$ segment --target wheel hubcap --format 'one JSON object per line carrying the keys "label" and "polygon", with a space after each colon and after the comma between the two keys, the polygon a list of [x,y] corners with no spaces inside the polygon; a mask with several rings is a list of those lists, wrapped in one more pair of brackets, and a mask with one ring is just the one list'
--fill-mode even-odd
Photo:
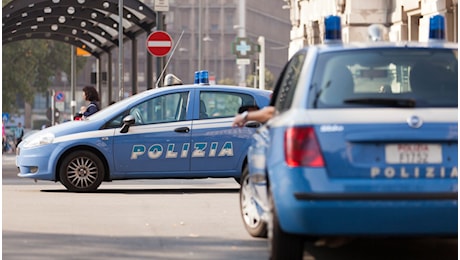
{"label": "wheel hubcap", "polygon": [[98,168],[94,161],[86,157],[80,157],[76,158],[70,162],[67,168],[67,173],[68,179],[73,186],[77,188],[86,188],[92,185],[96,181],[98,173]]}
{"label": "wheel hubcap", "polygon": [[241,198],[241,203],[243,219],[247,226],[254,228],[260,225],[260,216],[259,216],[255,202],[252,199],[252,194],[251,190],[249,186],[249,179],[247,178],[243,181],[241,189],[242,189]]}

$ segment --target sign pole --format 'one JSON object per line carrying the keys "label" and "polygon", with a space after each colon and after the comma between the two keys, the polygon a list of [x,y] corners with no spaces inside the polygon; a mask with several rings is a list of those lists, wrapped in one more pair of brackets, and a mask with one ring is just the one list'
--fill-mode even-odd
{"label": "sign pole", "polygon": [[76,54],[76,50],[74,45],[71,45],[71,100],[70,104],[71,108],[71,120],[73,120],[73,117],[76,113]]}
{"label": "sign pole", "polygon": [[265,39],[263,36],[259,36],[258,39],[258,43],[260,47],[259,58],[259,88],[261,89],[265,89]]}
{"label": "sign pole", "polygon": [[[157,81],[156,79],[157,85],[158,86],[160,86],[161,87],[163,82],[161,72],[163,71],[164,65],[164,58],[162,57],[157,57],[156,63],[157,63],[156,69]],[[164,25],[163,12],[159,11],[157,13],[157,30],[162,31],[163,31]]]}
{"label": "sign pole", "polygon": [[123,78],[124,70],[123,64],[124,62],[123,47],[124,49],[123,42],[123,0],[119,0],[118,7],[119,22],[118,23],[118,43],[119,53],[118,57],[119,69],[119,77],[118,81],[119,89],[119,100],[122,100],[124,97],[124,82]]}

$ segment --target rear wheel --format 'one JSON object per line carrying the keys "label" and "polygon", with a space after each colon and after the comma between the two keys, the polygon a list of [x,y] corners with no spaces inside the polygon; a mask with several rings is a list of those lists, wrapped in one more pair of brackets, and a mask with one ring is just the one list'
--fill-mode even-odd
{"label": "rear wheel", "polygon": [[282,260],[286,259],[299,260],[303,259],[304,240],[302,236],[287,233],[283,231],[279,223],[278,217],[274,205],[272,196],[270,196],[271,217],[269,222],[268,229],[268,237],[270,256],[270,260]]}
{"label": "rear wheel", "polygon": [[267,237],[267,226],[265,222],[261,218],[258,211],[255,203],[254,203],[252,190],[250,186],[249,179],[249,173],[248,168],[249,167],[245,166],[242,173],[240,193],[240,210],[244,225],[249,234],[254,237]]}
{"label": "rear wheel", "polygon": [[97,190],[104,178],[104,168],[101,159],[93,153],[89,151],[74,151],[67,155],[60,164],[59,171],[60,182],[70,191],[79,192],[88,192]]}

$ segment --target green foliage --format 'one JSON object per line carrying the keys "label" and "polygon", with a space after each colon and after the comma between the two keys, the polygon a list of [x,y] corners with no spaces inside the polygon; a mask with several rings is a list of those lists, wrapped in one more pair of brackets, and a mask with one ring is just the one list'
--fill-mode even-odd
{"label": "green foliage", "polygon": [[[266,67],[265,70],[265,89],[269,90],[273,90],[275,82],[275,78],[272,72],[270,72]],[[246,80],[247,87],[249,87],[253,88],[254,86],[254,79],[256,76],[252,74],[248,76]],[[257,76],[257,81],[258,79],[258,74]],[[259,84],[258,82],[257,84]]]}
{"label": "green foliage", "polygon": [[229,78],[225,78],[223,79],[218,81],[218,84],[223,85],[237,85],[237,84],[233,79]]}
{"label": "green foliage", "polygon": [[[59,71],[63,71],[70,75],[70,45],[54,41],[32,39],[2,45],[2,64],[3,68],[2,73],[2,111],[12,113],[17,111],[17,99],[26,101],[24,102],[32,103],[35,94],[46,92],[52,82],[50,79]],[[78,68],[82,66],[82,62],[79,62]]]}

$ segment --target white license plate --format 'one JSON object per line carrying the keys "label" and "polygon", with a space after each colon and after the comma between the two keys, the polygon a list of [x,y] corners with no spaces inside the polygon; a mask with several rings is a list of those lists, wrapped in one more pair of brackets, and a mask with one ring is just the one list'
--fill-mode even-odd
{"label": "white license plate", "polygon": [[393,164],[435,164],[442,163],[442,146],[438,144],[389,144],[385,146],[385,157],[386,163]]}

